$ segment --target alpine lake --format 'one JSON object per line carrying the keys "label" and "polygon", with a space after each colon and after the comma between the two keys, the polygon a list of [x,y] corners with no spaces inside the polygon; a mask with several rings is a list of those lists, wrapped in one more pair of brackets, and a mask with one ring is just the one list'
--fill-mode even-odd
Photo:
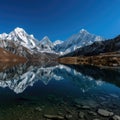
{"label": "alpine lake", "polygon": [[85,65],[64,65],[56,63],[28,63],[13,65],[9,63],[0,63],[0,104],[0,120],[120,120],[120,68],[101,68],[93,66]]}

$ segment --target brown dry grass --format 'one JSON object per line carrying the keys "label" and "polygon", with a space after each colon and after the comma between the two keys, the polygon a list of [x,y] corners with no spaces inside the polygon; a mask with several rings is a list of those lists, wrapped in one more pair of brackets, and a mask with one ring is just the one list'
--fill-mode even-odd
{"label": "brown dry grass", "polygon": [[109,52],[111,53],[106,53],[95,56],[86,56],[72,57],[68,57],[60,58],[57,60],[61,63],[66,64],[83,64],[87,65],[87,64],[91,65],[100,66],[108,66],[115,67],[120,66],[120,54],[116,52]]}

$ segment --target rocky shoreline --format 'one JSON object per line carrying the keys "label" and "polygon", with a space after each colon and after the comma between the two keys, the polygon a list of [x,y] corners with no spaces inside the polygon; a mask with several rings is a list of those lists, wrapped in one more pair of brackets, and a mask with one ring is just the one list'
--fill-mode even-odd
{"label": "rocky shoreline", "polygon": [[[120,105],[118,101],[120,100],[120,97],[118,96],[112,95],[111,103],[110,104],[108,100],[107,102],[105,97],[99,97],[99,101],[101,101],[98,105],[98,101],[91,100],[87,100],[81,101],[81,99],[74,99],[74,101],[68,102],[63,100],[60,102],[59,98],[53,98],[55,97],[49,98],[48,99],[48,103],[37,102],[33,101],[29,103],[27,102],[28,103],[14,105],[10,107],[7,106],[6,110],[4,107],[0,106],[0,120],[4,120],[8,118],[9,116],[9,120],[27,120],[25,119],[34,120],[74,120],[120,120],[120,114],[119,110]],[[116,103],[115,101],[116,99]],[[6,112],[6,116],[5,114]]]}

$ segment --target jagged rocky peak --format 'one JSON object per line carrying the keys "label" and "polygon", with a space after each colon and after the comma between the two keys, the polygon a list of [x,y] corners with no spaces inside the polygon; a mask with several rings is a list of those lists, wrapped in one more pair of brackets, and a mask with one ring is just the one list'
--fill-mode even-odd
{"label": "jagged rocky peak", "polygon": [[52,42],[51,41],[48,37],[49,36],[46,36],[40,41],[39,46],[40,50],[43,51],[47,52],[51,52],[53,47],[54,47]]}
{"label": "jagged rocky peak", "polygon": [[28,35],[24,29],[17,27],[11,32],[10,33],[8,36],[9,36],[9,39],[12,39],[10,38],[11,36],[15,37],[16,36],[22,39],[26,39],[22,37],[24,37],[28,36]]}
{"label": "jagged rocky peak", "polygon": [[31,39],[29,38],[34,39],[35,39],[33,35],[29,35],[23,28],[16,27],[13,31],[8,34],[8,36],[13,36],[13,38],[17,36],[18,37],[22,39],[28,39],[26,38]]}
{"label": "jagged rocky peak", "polygon": [[[29,35],[23,28],[17,27],[14,30],[9,33],[8,36],[13,36],[13,38],[17,36],[17,37],[20,37],[21,39],[24,39],[26,36],[27,38],[31,38],[31,39],[33,38],[33,39],[35,39],[33,35]],[[24,37],[22,38],[22,37]]]}
{"label": "jagged rocky peak", "polygon": [[16,28],[11,32],[8,34],[7,39],[10,40],[17,42],[21,43],[19,44],[25,47],[30,50],[34,50],[32,49],[36,48],[37,44],[36,46],[37,43],[37,40],[32,36],[27,33],[24,29],[18,27]]}

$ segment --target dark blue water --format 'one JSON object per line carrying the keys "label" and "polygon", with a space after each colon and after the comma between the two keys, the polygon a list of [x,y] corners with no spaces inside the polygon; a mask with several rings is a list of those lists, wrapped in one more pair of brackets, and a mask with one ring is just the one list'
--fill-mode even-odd
{"label": "dark blue water", "polygon": [[[14,120],[18,119],[19,120],[24,120],[28,119],[32,120],[37,119],[46,120],[45,114],[56,115],[60,115],[64,117],[64,119],[76,120],[80,119],[79,112],[82,111],[85,115],[84,119],[93,119],[97,118],[104,119],[112,119],[112,116],[106,118],[101,115],[97,113],[98,109],[104,109],[108,111],[112,111],[116,115],[120,115],[120,72],[119,68],[117,69],[102,69],[97,67],[89,66],[77,66],[73,65],[69,66],[59,65],[61,64],[53,65],[42,65],[36,64],[32,65],[27,63],[28,64],[21,64],[5,70],[0,73],[0,120],[5,120],[9,119]],[[89,107],[88,109],[82,109],[83,105]],[[91,111],[97,114],[95,115],[91,115],[90,113]],[[67,119],[67,114],[69,114]]]}

